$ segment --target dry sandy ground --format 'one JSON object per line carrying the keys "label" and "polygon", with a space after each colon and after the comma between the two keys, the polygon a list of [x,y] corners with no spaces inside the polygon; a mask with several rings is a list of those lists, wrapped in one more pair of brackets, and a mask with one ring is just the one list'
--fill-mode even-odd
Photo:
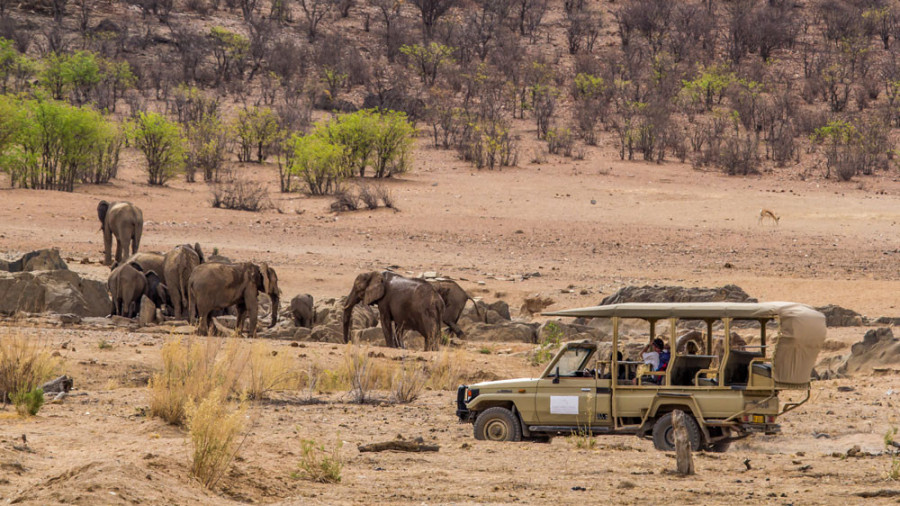
{"label": "dry sandy ground", "polygon": [[[422,149],[417,154],[414,173],[387,183],[401,212],[383,209],[335,215],[328,211],[329,199],[274,195],[277,210],[257,214],[211,209],[205,185],[174,182],[167,189],[141,185],[134,152],[126,152],[123,178],[108,186],[79,188],[75,194],[0,189],[0,250],[11,257],[38,247],[58,246],[74,270],[104,280],[108,269],[100,265],[102,242],[94,209],[99,198],[133,201],[145,210],[143,250],[165,250],[176,244],[196,241],[233,259],[267,260],[277,268],[286,299],[304,291],[318,298],[344,295],[356,273],[391,266],[412,274],[433,270],[460,279],[463,286],[489,302],[502,297],[515,309],[525,296],[538,293],[556,300],[555,308],[591,305],[628,284],[738,285],[760,300],[792,300],[816,305],[835,303],[870,316],[900,316],[900,184],[895,173],[843,184],[785,174],[740,179],[695,171],[681,164],[622,163],[610,152],[594,152],[582,163],[557,159],[498,172],[476,172],[447,152]],[[595,449],[577,449],[571,439],[557,438],[550,444],[494,444],[473,441],[471,426],[456,424],[452,391],[429,391],[411,405],[380,403],[359,407],[340,394],[317,394],[318,404],[304,403],[302,394],[288,393],[252,409],[253,428],[231,473],[211,492],[188,478],[188,446],[183,431],[142,415],[148,403],[145,380],[160,363],[159,350],[165,337],[114,330],[27,328],[8,321],[9,331],[38,335],[63,356],[80,394],[43,408],[39,416],[24,421],[0,410],[0,500],[44,504],[285,502],[295,504],[376,503],[647,503],[719,504],[751,501],[776,504],[896,502],[900,496],[863,499],[858,493],[900,489],[900,484],[884,481],[889,456],[833,457],[858,444],[864,452],[880,453],[883,433],[896,424],[900,376],[867,376],[814,383],[812,402],[783,418],[783,436],[755,437],[735,445],[727,454],[697,454],[697,477],[686,479],[673,476],[674,460],[644,440],[622,436],[599,438]],[[340,438],[347,461],[341,484],[326,485],[290,478],[298,463],[300,437],[311,437],[329,446]],[[491,354],[478,353],[483,345],[472,342],[459,358],[469,375],[525,376],[535,372],[523,356],[526,344],[491,344]],[[394,438],[398,433],[439,443],[441,452],[426,454],[359,454],[355,445]],[[317,343],[300,350],[275,341],[298,359],[298,368],[312,360],[334,365],[344,351],[338,346]],[[862,338],[865,328],[833,329],[828,336],[847,347]],[[780,226],[756,224],[761,206],[782,215]],[[274,186],[274,168],[250,166],[249,170]],[[112,343],[112,350],[98,349],[100,339]],[[853,392],[838,392],[837,386],[853,386]],[[523,282],[519,275],[541,272]]]}

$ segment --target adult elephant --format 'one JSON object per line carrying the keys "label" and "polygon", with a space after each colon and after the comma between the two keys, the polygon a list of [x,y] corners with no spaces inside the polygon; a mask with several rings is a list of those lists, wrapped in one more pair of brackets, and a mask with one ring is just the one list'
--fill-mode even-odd
{"label": "adult elephant", "polygon": [[97,210],[104,239],[104,262],[107,266],[112,264],[111,251],[113,235],[117,244],[115,259],[118,263],[130,254],[134,254],[138,251],[142,234],[143,220],[142,211],[136,206],[128,202],[108,202],[102,199],[98,205]]}
{"label": "adult elephant", "polygon": [[392,347],[402,347],[403,343],[398,337],[405,330],[415,330],[424,337],[426,351],[438,350],[444,307],[444,303],[437,291],[430,284],[423,280],[406,278],[390,271],[378,272],[360,273],[356,278],[350,293],[345,302],[343,312],[343,331],[344,343],[349,342],[353,308],[361,302],[367,305],[378,305],[381,323],[387,346]]}
{"label": "adult elephant", "polygon": [[290,305],[291,314],[295,324],[298,327],[312,328],[315,316],[314,309],[314,300],[312,295],[308,294],[301,294],[296,296],[291,300]]}
{"label": "adult elephant", "polygon": [[175,319],[185,318],[188,304],[188,282],[193,270],[204,262],[203,254],[199,244],[196,243],[192,246],[188,244],[177,246],[165,254],[164,259],[163,278],[168,289],[169,297],[172,303]]}
{"label": "adult elephant", "polygon": [[264,263],[259,265],[247,262],[238,264],[214,263],[204,263],[195,268],[189,279],[188,286],[189,315],[199,318],[198,334],[211,334],[212,328],[211,313],[216,310],[237,306],[237,321],[235,332],[240,335],[245,320],[249,317],[251,337],[256,337],[256,329],[258,317],[258,292],[263,291],[272,299],[273,310],[271,327],[277,323],[280,292],[275,271]]}
{"label": "adult elephant", "polygon": [[447,279],[437,279],[428,281],[437,291],[443,300],[445,305],[442,322],[449,327],[451,331],[459,337],[464,339],[464,333],[457,323],[468,300],[472,301],[479,318],[484,318],[475,300],[470,297],[467,292],[454,281]]}

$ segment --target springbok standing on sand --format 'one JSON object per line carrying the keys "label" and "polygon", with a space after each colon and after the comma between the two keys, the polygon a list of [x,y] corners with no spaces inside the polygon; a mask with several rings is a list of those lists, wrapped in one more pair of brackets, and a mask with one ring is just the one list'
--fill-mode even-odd
{"label": "springbok standing on sand", "polygon": [[759,215],[758,221],[758,225],[761,225],[764,219],[768,218],[774,221],[775,225],[779,224],[780,217],[770,210],[765,208],[760,210]]}

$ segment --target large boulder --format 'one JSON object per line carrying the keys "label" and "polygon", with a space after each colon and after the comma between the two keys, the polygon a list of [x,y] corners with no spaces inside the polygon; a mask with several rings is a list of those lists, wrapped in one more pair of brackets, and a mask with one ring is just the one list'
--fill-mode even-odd
{"label": "large boulder", "polygon": [[74,314],[80,316],[105,316],[110,313],[111,303],[105,283],[82,278],[77,274],[68,270],[53,270],[37,272],[0,273],[0,314],[10,315],[20,311],[28,313],[39,313],[48,312],[60,314]]}
{"label": "large boulder", "polygon": [[855,311],[834,305],[828,305],[821,307],[814,308],[818,311],[822,313],[826,316],[826,323],[827,327],[842,327],[863,326],[863,319],[861,315]]}
{"label": "large boulder", "polygon": [[858,372],[870,372],[876,369],[885,368],[900,369],[900,341],[894,337],[891,328],[887,327],[868,330],[862,341],[852,345],[850,355],[838,369],[839,374],[850,374]]}
{"label": "large boulder", "polygon": [[559,341],[559,342],[574,341],[586,339],[597,342],[609,340],[611,334],[599,328],[586,325],[572,324],[567,324],[557,320],[543,322],[537,329],[537,342],[541,343]]}
{"label": "large boulder", "polygon": [[460,316],[459,324],[483,322],[493,324],[511,320],[508,304],[501,300],[486,305],[483,301],[477,301],[478,311],[472,304],[465,306]]}
{"label": "large boulder", "polygon": [[467,335],[467,340],[472,341],[501,342],[512,342],[537,343],[536,325],[516,322],[505,322],[497,324],[476,323],[465,327],[464,330]]}
{"label": "large boulder", "polygon": [[68,270],[68,267],[61,257],[57,248],[51,249],[43,249],[34,251],[27,253],[17,260],[11,261],[0,260],[0,271],[13,272],[26,272],[56,270]]}
{"label": "large boulder", "polygon": [[601,301],[599,305],[604,305],[633,302],[757,302],[756,298],[752,298],[742,289],[735,285],[727,285],[717,288],[705,288],[670,286],[646,286],[630,286],[624,287]]}

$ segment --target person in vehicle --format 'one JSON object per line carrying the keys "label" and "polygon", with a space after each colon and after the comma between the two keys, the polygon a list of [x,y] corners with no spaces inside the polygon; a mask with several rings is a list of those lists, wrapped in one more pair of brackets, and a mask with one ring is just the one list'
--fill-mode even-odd
{"label": "person in vehicle", "polygon": [[[641,358],[650,371],[664,371],[668,364],[670,357],[670,352],[665,348],[665,344],[662,339],[656,337],[652,342],[647,344],[641,351]],[[642,383],[661,383],[662,376],[648,375],[641,378]],[[637,378],[633,382],[637,385]]]}

